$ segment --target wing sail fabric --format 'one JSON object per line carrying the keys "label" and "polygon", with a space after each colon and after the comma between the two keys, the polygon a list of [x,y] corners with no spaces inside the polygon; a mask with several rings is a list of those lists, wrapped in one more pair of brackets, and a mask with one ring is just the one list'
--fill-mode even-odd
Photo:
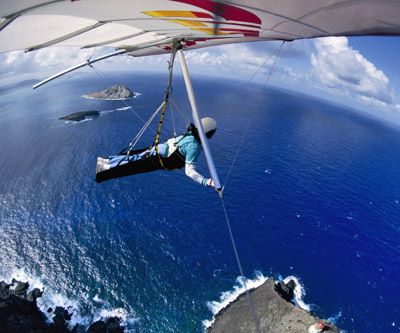
{"label": "wing sail fabric", "polygon": [[[400,1],[390,0],[371,1],[367,0],[321,0],[317,1],[303,0],[238,0],[226,1],[196,0],[81,0],[68,1],[64,0],[43,1],[37,0],[2,0],[0,8],[0,52],[19,50],[31,51],[50,46],[77,46],[85,48],[107,46],[117,49],[132,50],[132,54],[137,56],[164,53],[169,51],[171,38],[179,38],[184,40],[184,48],[193,48],[230,43],[263,40],[291,40],[327,36],[380,34],[385,35],[400,35]],[[137,50],[139,45],[154,45]]]}

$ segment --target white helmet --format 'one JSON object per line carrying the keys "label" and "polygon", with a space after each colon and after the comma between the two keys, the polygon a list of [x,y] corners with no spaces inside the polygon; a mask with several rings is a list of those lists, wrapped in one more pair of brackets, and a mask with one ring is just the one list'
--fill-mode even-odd
{"label": "white helmet", "polygon": [[211,138],[212,136],[215,132],[217,128],[217,123],[213,118],[209,117],[205,117],[201,119],[201,122],[205,133],[208,138]]}

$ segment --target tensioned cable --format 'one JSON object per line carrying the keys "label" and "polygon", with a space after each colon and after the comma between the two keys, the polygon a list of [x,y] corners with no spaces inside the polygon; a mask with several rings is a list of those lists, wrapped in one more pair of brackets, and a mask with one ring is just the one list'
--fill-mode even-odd
{"label": "tensioned cable", "polygon": [[172,91],[172,84],[174,64],[176,54],[178,47],[178,41],[174,40],[173,44],[170,57],[170,61],[168,63],[168,85],[165,91],[164,96],[164,102],[161,112],[160,118],[157,129],[156,136],[154,142],[155,153],[156,153],[159,162],[163,169],[167,170],[159,153],[158,146],[162,128],[168,104],[169,96]]}
{"label": "tensioned cable", "polygon": [[[243,279],[243,283],[250,307],[251,314],[255,323],[257,333],[261,333],[260,322],[257,315],[252,297],[247,287],[246,280],[241,263],[240,257],[238,252],[236,242],[232,230],[229,217],[226,208],[223,196],[220,196],[222,206],[231,242],[232,246],[235,256],[240,275]],[[265,61],[242,87],[245,87],[269,60],[276,53],[276,57],[272,66],[269,72],[265,83],[263,89],[267,85],[278,58],[280,52],[284,44],[284,41]],[[224,184],[223,190],[229,178],[237,159],[240,150],[242,146],[248,130],[249,126],[249,119],[248,121],[240,143],[237,149]],[[251,119],[251,117],[248,118]]]}
{"label": "tensioned cable", "polygon": [[[236,163],[238,156],[248,132],[250,120],[255,111],[254,110],[256,109],[253,108],[248,118],[245,129],[238,147],[236,150],[235,155],[232,161],[227,175],[224,183],[223,187],[224,189],[232,172],[233,168]],[[268,83],[272,73],[275,66],[280,52],[285,42],[284,40],[279,46],[266,60],[257,70],[246,82],[242,87],[241,89],[248,85],[249,83],[254,77],[269,60],[275,55],[275,59],[273,64],[269,72],[265,83],[263,89],[267,86]]]}
{"label": "tensioned cable", "polygon": [[[137,113],[133,107],[126,102],[127,101],[123,99],[121,100],[126,107],[130,107],[134,115],[144,124],[146,124],[146,120],[145,120]],[[114,77],[113,79],[110,75],[107,75],[101,71],[97,68],[96,68],[92,65],[89,66],[94,70],[95,74],[96,73],[101,76],[102,76],[107,79],[114,81]],[[149,127],[149,128],[153,133],[157,133],[156,132],[153,128]]]}
{"label": "tensioned cable", "polygon": [[184,113],[182,111],[179,106],[175,101],[173,97],[173,95],[171,99],[173,105],[174,105],[175,108],[178,113],[185,122],[190,122],[190,118]]}
{"label": "tensioned cable", "polygon": [[235,240],[233,234],[230,222],[223,197],[220,197],[228,229],[232,245],[237,263],[239,270],[240,276],[243,277],[243,283],[248,300],[250,305],[251,313],[253,317],[255,324],[257,333],[261,333],[260,324],[255,308],[253,300],[248,288],[247,287],[246,280],[242,267]]}
{"label": "tensioned cable", "polygon": [[[168,67],[169,72],[168,81],[168,85],[165,91],[164,101],[161,104],[157,109],[150,117],[147,121],[143,120],[136,112],[132,107],[132,110],[134,113],[144,124],[144,125],[137,134],[131,141],[128,146],[128,148],[123,150],[120,154],[126,150],[125,158],[123,160],[119,161],[118,165],[123,161],[127,159],[129,160],[129,156],[131,152],[148,127],[152,132],[156,133],[156,137],[154,145],[158,156],[158,142],[166,108],[169,102],[171,110],[172,109],[171,100],[175,105],[174,101],[169,99],[173,93],[172,84],[173,65],[174,63],[176,48],[175,44],[172,52]],[[155,117],[161,110],[162,115],[158,127],[157,132],[149,126],[150,126]],[[109,76],[97,69],[92,66],[90,66],[97,74],[102,76],[107,79],[113,79]],[[176,134],[175,122],[174,118],[172,118],[174,133],[175,138]],[[122,100],[126,106],[130,106],[123,100]],[[160,159],[161,166],[163,163]]]}
{"label": "tensioned cable", "polygon": [[177,135],[175,123],[174,109],[172,103],[172,95],[169,100],[169,107],[171,111],[171,118],[173,127],[173,131],[174,137],[177,137]]}
{"label": "tensioned cable", "polygon": [[151,123],[162,108],[164,106],[165,102],[163,101],[162,103],[152,115],[140,130],[134,138],[129,144],[127,150],[125,149],[119,153],[119,155],[123,154],[125,150],[126,150],[125,157],[118,162],[117,166],[121,164],[123,161],[128,160],[129,162],[129,156],[131,152],[144,133]]}
{"label": "tensioned cable", "polygon": [[128,156],[130,152],[134,147],[139,140],[148,127],[162,108],[164,106],[165,102],[163,101],[159,107],[157,109],[151,116],[144,125],[129,145],[128,152]]}

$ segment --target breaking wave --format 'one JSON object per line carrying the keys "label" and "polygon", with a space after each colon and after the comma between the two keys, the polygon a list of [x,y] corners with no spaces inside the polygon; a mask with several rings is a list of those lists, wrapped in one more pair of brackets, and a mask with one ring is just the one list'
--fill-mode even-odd
{"label": "breaking wave", "polygon": [[133,108],[132,106],[126,106],[118,108],[114,109],[104,110],[99,111],[98,110],[99,114],[95,116],[86,116],[86,118],[82,120],[77,121],[73,120],[68,120],[64,121],[64,124],[75,124],[87,122],[92,121],[99,117],[114,113],[116,111],[124,111],[129,110]]}
{"label": "breaking wave", "polygon": [[43,296],[37,299],[37,305],[46,317],[49,323],[53,319],[55,307],[60,306],[67,310],[73,316],[68,324],[70,330],[77,324],[84,326],[87,329],[90,324],[96,321],[112,317],[117,317],[121,320],[121,324],[125,327],[125,332],[134,332],[134,326],[139,320],[125,309],[121,308],[112,308],[108,302],[103,300],[96,294],[92,299],[87,296],[78,298],[70,298],[62,294],[57,292],[47,285],[38,277],[32,276],[22,269],[17,269],[7,276],[1,276],[0,281],[5,281],[9,283],[14,279],[23,282],[29,282],[29,287],[28,292],[35,288],[44,291]]}
{"label": "breaking wave", "polygon": [[102,100],[111,101],[120,101],[134,99],[141,95],[142,94],[138,92],[134,92],[134,95],[132,97],[122,98],[106,98],[94,97],[87,95],[80,96],[86,99]]}
{"label": "breaking wave", "polygon": [[286,284],[291,280],[295,281],[296,286],[294,289],[294,296],[292,300],[293,302],[296,306],[301,308],[306,311],[310,312],[311,309],[309,305],[304,302],[303,299],[306,294],[303,283],[302,283],[300,279],[294,276],[289,276],[282,280]]}
{"label": "breaking wave", "polygon": [[[269,279],[260,272],[255,272],[255,279],[248,279],[244,277],[239,276],[236,280],[236,285],[234,285],[233,290],[222,292],[218,301],[213,301],[207,302],[207,306],[213,315],[212,319],[208,320],[203,320],[202,324],[205,330],[213,325],[218,314],[231,303],[238,299],[240,296],[246,292],[246,286],[248,291],[257,288],[263,284]],[[310,311],[310,306],[303,301],[303,297],[304,297],[306,293],[304,287],[299,278],[293,276],[289,276],[282,280],[286,283],[293,279],[296,284],[294,291],[293,303],[297,306],[307,311]]]}

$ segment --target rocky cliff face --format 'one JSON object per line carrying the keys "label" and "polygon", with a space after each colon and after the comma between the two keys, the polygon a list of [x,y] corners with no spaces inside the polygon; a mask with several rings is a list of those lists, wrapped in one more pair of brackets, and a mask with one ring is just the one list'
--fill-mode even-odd
{"label": "rocky cliff face", "polygon": [[122,99],[133,98],[136,94],[127,87],[123,85],[117,84],[111,87],[99,92],[97,92],[91,93],[87,95],[83,95],[83,97],[97,99],[103,99],[118,100]]}
{"label": "rocky cliff face", "polygon": [[[250,291],[256,313],[260,326],[261,332],[266,333],[311,333],[324,332],[339,333],[339,331],[333,324],[323,321],[304,310],[295,306],[291,302],[295,285],[293,279],[287,283],[281,282],[276,283],[273,279],[268,279],[264,284],[257,288]],[[218,313],[212,326],[208,328],[207,333],[246,333],[257,332],[256,326],[253,314],[252,314],[246,294],[242,294],[239,298]]]}
{"label": "rocky cliff face", "polygon": [[[123,333],[124,329],[119,318],[109,318],[92,323],[88,328],[78,325],[71,327],[70,322],[72,315],[65,309],[59,306],[47,309],[51,322],[47,320],[45,314],[41,312],[36,303],[37,299],[42,296],[43,291],[38,289],[29,290],[29,284],[25,282],[20,282],[13,279],[11,283],[0,282],[0,333],[7,333]],[[291,304],[296,284],[293,280],[286,282],[276,282],[272,279],[268,279],[263,285],[250,291],[262,333],[315,333],[322,332],[339,333],[338,329],[332,324],[326,321],[322,321],[308,312]],[[207,333],[257,333],[256,325],[248,301],[247,294],[243,294],[218,313],[212,326],[207,329]]]}
{"label": "rocky cliff face", "polygon": [[61,307],[56,307],[55,309],[49,308],[48,312],[52,317],[52,322],[48,322],[46,316],[40,310],[37,305],[36,301],[44,292],[36,288],[28,292],[29,288],[29,284],[25,282],[20,282],[13,279],[11,283],[0,282],[0,332],[3,333],[88,333],[123,333],[124,329],[120,324],[120,318],[109,318],[92,323],[87,330],[79,324],[70,329],[68,325],[72,316],[67,310]]}

